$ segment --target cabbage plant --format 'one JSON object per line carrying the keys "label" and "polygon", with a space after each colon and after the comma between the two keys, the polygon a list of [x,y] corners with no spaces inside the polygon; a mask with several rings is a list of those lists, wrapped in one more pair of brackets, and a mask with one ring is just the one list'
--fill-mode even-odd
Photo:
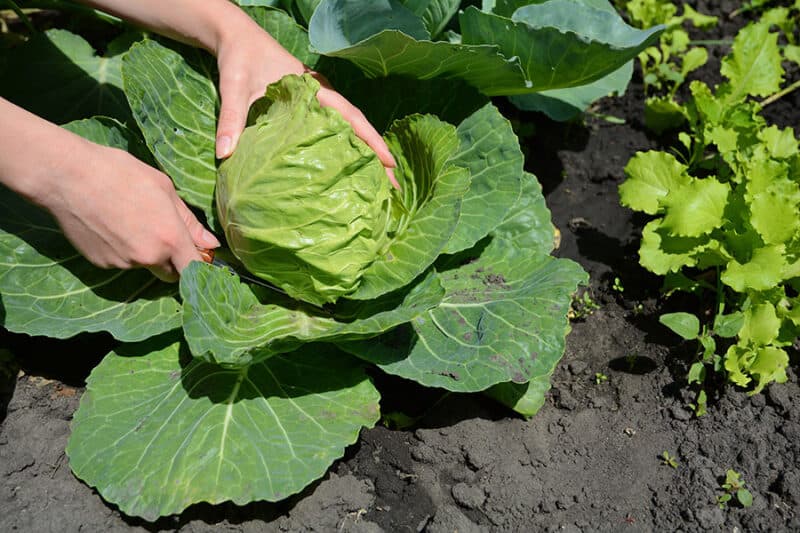
{"label": "cabbage plant", "polygon": [[[553,369],[563,354],[570,296],[587,276],[575,262],[551,257],[554,233],[537,178],[523,170],[523,156],[510,124],[487,99],[452,90],[460,81],[391,78],[382,108],[375,101],[363,107],[374,123],[387,122],[385,138],[397,160],[401,192],[392,193],[385,212],[387,181],[377,167],[362,212],[370,232],[352,284],[335,295],[317,296],[328,304],[321,309],[308,294],[318,289],[312,282],[290,297],[244,282],[225,269],[197,262],[183,271],[179,285],[163,283],[144,270],[118,271],[98,269],[79,256],[49,215],[0,188],[0,323],[10,331],[64,338],[87,332],[108,332],[120,342],[89,375],[86,391],[74,416],[67,452],[73,472],[126,514],[153,520],[199,502],[280,501],[321,477],[364,428],[380,420],[380,394],[369,375],[379,371],[449,391],[486,393],[526,417],[541,408]],[[230,239],[228,245],[243,256],[257,245],[237,239],[226,205],[238,192],[226,181],[250,165],[274,165],[278,162],[233,159],[218,169],[213,144],[218,104],[212,59],[198,52],[144,38],[105,67],[117,69],[133,126],[104,116],[73,121],[63,126],[93,141],[124,149],[169,174],[182,198],[206,215],[206,222]],[[250,126],[258,129],[281,113],[281,100],[309,98],[315,87],[305,78],[290,78],[269,89],[268,100],[255,105]],[[297,55],[309,54],[308,37],[300,25],[286,26],[288,14],[262,8],[250,12]],[[315,210],[328,199],[311,194],[286,209],[287,219],[302,205]],[[284,155],[315,126],[312,118],[306,131],[300,124],[279,150]],[[342,156],[331,161],[343,181],[356,172]],[[313,100],[299,111],[314,114]],[[244,139],[241,156],[252,156]],[[262,223],[256,218],[245,219],[253,228]],[[281,258],[283,243],[270,253]]]}

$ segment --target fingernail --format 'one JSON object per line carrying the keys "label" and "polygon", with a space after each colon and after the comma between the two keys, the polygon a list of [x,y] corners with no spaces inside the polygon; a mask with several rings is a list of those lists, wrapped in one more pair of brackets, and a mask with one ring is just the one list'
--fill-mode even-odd
{"label": "fingernail", "polygon": [[217,158],[222,158],[226,157],[230,155],[232,140],[229,136],[220,136],[216,141],[216,154]]}
{"label": "fingernail", "polygon": [[385,168],[385,170],[388,176],[393,187],[399,191],[401,188],[398,182],[392,169],[390,168]]}
{"label": "fingernail", "polygon": [[201,235],[201,240],[203,245],[209,248],[218,248],[221,244],[217,238],[210,232],[208,230],[204,229]]}

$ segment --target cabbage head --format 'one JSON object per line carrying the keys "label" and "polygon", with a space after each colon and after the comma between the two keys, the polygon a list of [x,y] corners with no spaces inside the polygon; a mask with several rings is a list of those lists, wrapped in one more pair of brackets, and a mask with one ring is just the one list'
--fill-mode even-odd
{"label": "cabbage head", "polygon": [[219,166],[216,190],[217,211],[230,248],[249,271],[283,289],[292,297],[319,305],[333,301],[357,289],[364,270],[386,251],[390,243],[388,228],[391,217],[391,186],[382,165],[372,150],[356,136],[350,125],[333,109],[321,107],[316,97],[320,85],[313,77],[289,75],[267,88],[266,95],[252,106],[247,128],[242,133],[235,152]]}

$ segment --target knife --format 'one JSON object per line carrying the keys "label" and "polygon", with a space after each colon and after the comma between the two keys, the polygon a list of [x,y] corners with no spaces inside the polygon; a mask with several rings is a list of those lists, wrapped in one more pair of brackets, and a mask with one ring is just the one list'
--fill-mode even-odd
{"label": "knife", "polygon": [[236,275],[242,280],[274,291],[286,296],[289,296],[287,292],[280,288],[271,284],[268,282],[246,271],[242,268],[236,268],[227,261],[220,258],[215,250],[211,249],[197,248],[204,262],[227,270],[231,273]]}

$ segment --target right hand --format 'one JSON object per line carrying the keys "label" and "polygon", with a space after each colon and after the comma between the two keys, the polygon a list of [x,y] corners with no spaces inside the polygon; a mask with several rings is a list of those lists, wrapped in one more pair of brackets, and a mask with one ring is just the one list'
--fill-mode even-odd
{"label": "right hand", "polygon": [[81,162],[78,168],[68,165],[52,183],[50,189],[36,200],[54,215],[70,242],[92,263],[102,268],[127,268],[145,267],[163,281],[176,281],[182,269],[194,260],[202,260],[197,248],[214,248],[220,245],[219,241],[205,229],[177,194],[170,179],[163,173],[145,164],[126,152],[84,141],[85,153],[75,158]]}

